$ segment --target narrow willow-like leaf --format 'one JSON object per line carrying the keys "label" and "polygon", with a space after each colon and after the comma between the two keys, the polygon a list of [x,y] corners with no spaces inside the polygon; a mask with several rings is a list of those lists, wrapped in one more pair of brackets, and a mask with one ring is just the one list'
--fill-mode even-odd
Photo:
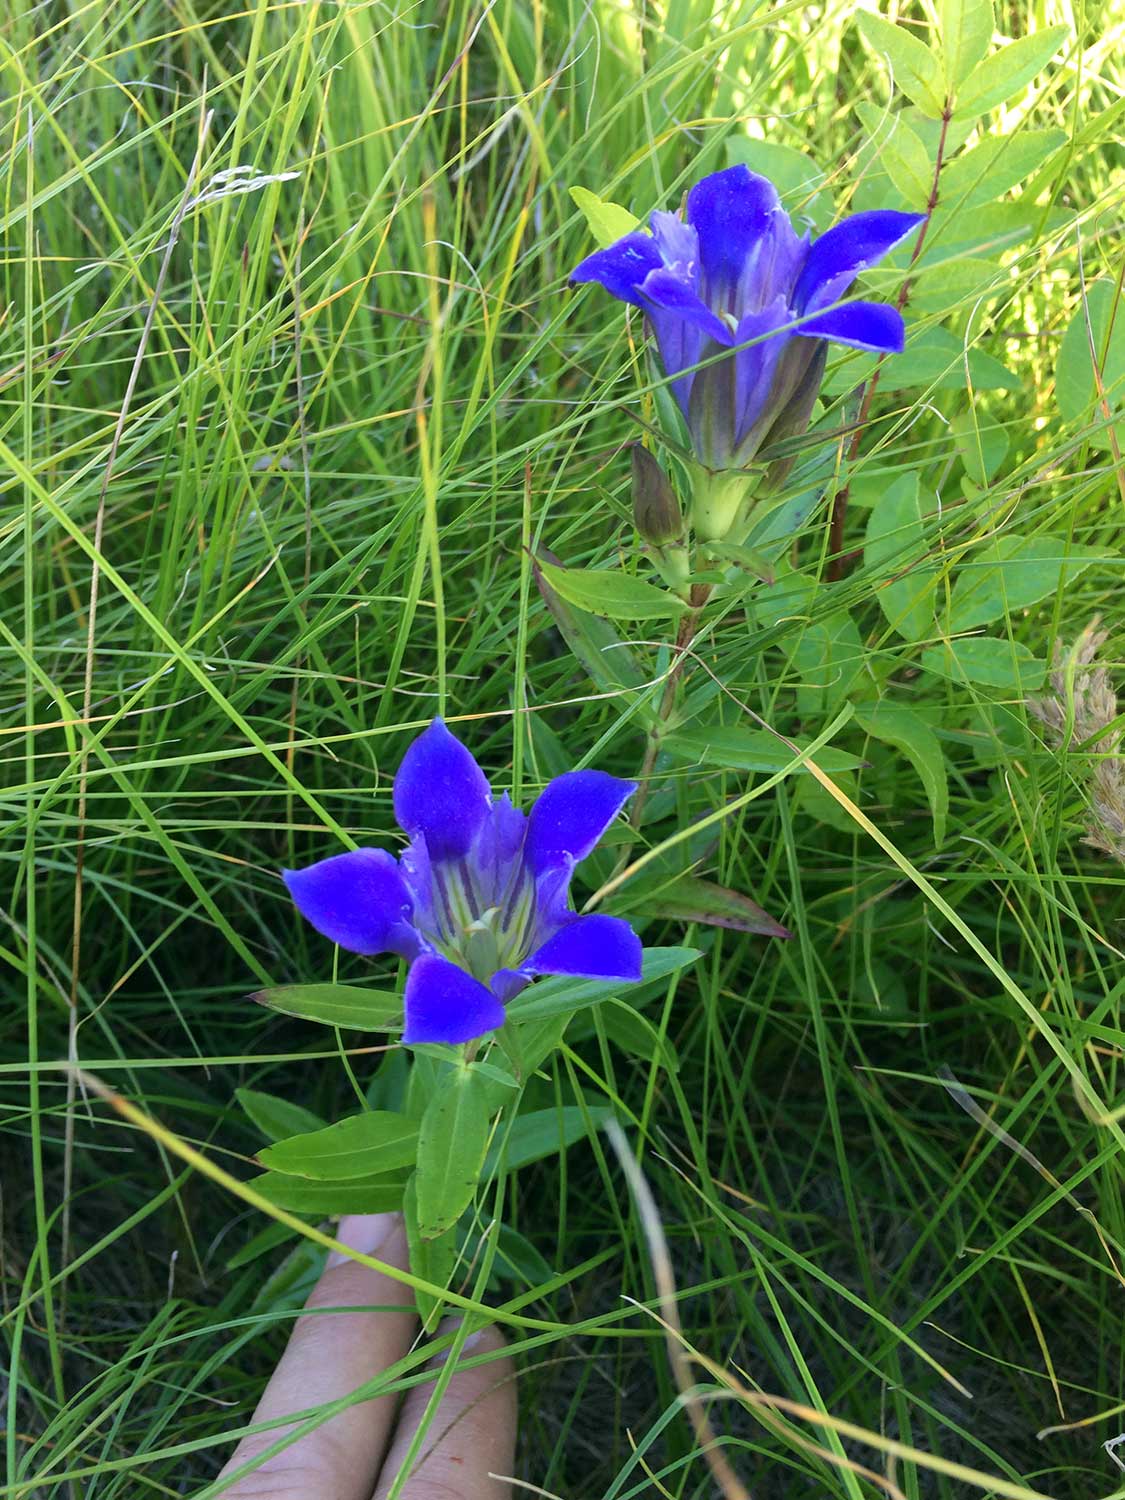
{"label": "narrow willow-like leaf", "polygon": [[604,570],[565,568],[541,561],[539,565],[550,586],[569,603],[593,614],[615,619],[641,621],[677,617],[688,607],[677,595],[622,572]]}
{"label": "narrow willow-like leaf", "polygon": [[940,0],[940,25],[944,75],[948,89],[953,92],[987,53],[993,36],[994,20],[992,0]]}
{"label": "narrow willow-like leaf", "polygon": [[273,1170],[321,1181],[334,1181],[368,1177],[402,1168],[413,1163],[418,1139],[418,1124],[402,1115],[385,1111],[368,1111],[313,1131],[282,1140],[258,1153],[263,1165]]}
{"label": "narrow willow-like leaf", "polygon": [[1014,640],[982,636],[954,638],[939,646],[929,647],[921,653],[920,663],[923,669],[958,682],[967,682],[996,688],[1023,696],[1041,688],[1046,676],[1046,662],[1036,658],[1025,644]]}
{"label": "narrow willow-like leaf", "polygon": [[573,186],[569,189],[571,198],[584,215],[594,237],[601,248],[606,248],[638,226],[639,221],[631,212],[614,202],[602,199],[598,194],[580,186]]}
{"label": "narrow willow-like leaf", "polygon": [[267,1171],[250,1180],[249,1185],[280,1208],[299,1213],[315,1215],[386,1212],[401,1209],[405,1187],[405,1177],[391,1175],[339,1182],[318,1182],[273,1171]]}
{"label": "narrow willow-like leaf", "polygon": [[[714,726],[680,731],[666,737],[662,747],[678,757],[737,770],[771,773],[782,770],[794,760],[794,751],[783,741],[765,729],[744,728],[737,726]],[[825,746],[815,753],[820,768],[830,774],[858,767],[862,762],[850,753]],[[797,766],[794,773],[804,775],[804,767]]]}
{"label": "narrow willow-like leaf", "polygon": [[444,1080],[423,1114],[418,1139],[416,1184],[418,1227],[422,1239],[432,1240],[452,1227],[473,1197],[480,1175],[489,1132],[489,1081],[486,1075],[461,1067]]}
{"label": "narrow willow-like leaf", "polygon": [[786,939],[793,935],[753,900],[739,892],[708,880],[686,874],[673,877],[662,877],[639,889],[631,882],[624,887],[612,909],[655,916],[685,924],[693,922],[761,935]]}
{"label": "narrow willow-like leaf", "polygon": [[701,955],[698,949],[683,947],[646,948],[642,960],[642,978],[636,985],[614,981],[555,978],[539,981],[512,1001],[508,1009],[509,1017],[521,1022],[540,1021],[566,1016],[587,1006],[599,1003],[612,996],[627,996],[632,1000],[650,984],[665,979],[696,961]]}
{"label": "narrow willow-like leaf", "polygon": [[917,472],[911,471],[896,478],[872,507],[866,530],[864,556],[866,567],[888,575],[872,581],[876,599],[890,627],[907,640],[913,641],[933,633],[936,566],[925,545]]}
{"label": "narrow willow-like leaf", "polygon": [[856,710],[856,721],[867,733],[899,750],[913,766],[923,784],[932,816],[935,846],[940,847],[945,837],[949,803],[947,770],[940,742],[931,727],[912,709],[903,705],[882,701],[876,704],[859,706]]}
{"label": "narrow willow-like leaf", "polygon": [[502,1160],[507,1170],[515,1170],[564,1151],[588,1135],[588,1121],[596,1127],[611,1112],[602,1106],[585,1110],[575,1105],[561,1107],[529,1111],[519,1115],[507,1131],[502,1128],[488,1154],[482,1175],[487,1176],[494,1174]]}
{"label": "narrow willow-like leaf", "polygon": [[1056,25],[1019,39],[983,58],[974,68],[958,91],[955,106],[957,114],[979,115],[1010,99],[1027,85],[1046,66],[1069,34],[1066,26]]}
{"label": "narrow willow-like leaf", "polygon": [[943,108],[942,70],[938,58],[926,45],[904,27],[893,24],[881,15],[862,11],[857,14],[857,23],[864,39],[870,49],[889,60],[895,84],[906,95],[927,115],[935,119],[940,118]]}
{"label": "narrow willow-like leaf", "polygon": [[237,1088],[236,1098],[248,1117],[269,1140],[276,1141],[305,1132],[322,1128],[327,1124],[321,1117],[297,1103],[263,1092],[246,1088]]}
{"label": "narrow willow-like leaf", "polygon": [[402,1022],[402,998],[392,992],[353,986],[324,983],[270,988],[258,992],[251,997],[260,1004],[288,1015],[347,1029],[370,1030],[400,1030]]}

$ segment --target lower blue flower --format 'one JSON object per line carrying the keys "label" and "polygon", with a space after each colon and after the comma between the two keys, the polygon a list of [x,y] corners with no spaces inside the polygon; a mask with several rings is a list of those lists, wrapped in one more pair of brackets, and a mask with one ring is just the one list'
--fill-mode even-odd
{"label": "lower blue flower", "polygon": [[572,870],[594,849],[637,785],[594,770],[567,772],[549,783],[526,816],[505,795],[497,799],[472,755],[437,718],[409,749],[394,782],[394,814],[411,841],[399,861],[384,850],[365,848],[327,858],[302,870],[282,871],[295,905],[318,931],[343,947],[362,954],[395,953],[411,962],[405,992],[405,1042],[459,1044],[502,1026],[507,1002],[534,978],[548,974],[636,983],[641,977],[641,943],[626,921],[601,914],[579,915],[568,904]]}

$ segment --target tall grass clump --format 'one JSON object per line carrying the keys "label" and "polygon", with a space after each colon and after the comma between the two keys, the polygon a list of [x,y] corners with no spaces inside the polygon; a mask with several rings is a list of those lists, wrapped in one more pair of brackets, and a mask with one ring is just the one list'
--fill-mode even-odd
{"label": "tall grass clump", "polygon": [[[314,1231],[334,1204],[254,1189],[272,1097],[332,1121],[370,1106],[410,1109],[429,1057],[409,1062],[392,1023],[314,1026],[288,991],[313,981],[400,990],[398,960],[337,954],[296,916],[277,873],[356,845],[394,846],[391,782],[408,745],[439,714],[519,805],[572,766],[642,780],[632,815],[582,867],[577,907],[594,894],[666,959],[638,989],[560,1007],[494,1137],[506,1141],[425,1278],[503,1316],[520,1373],[519,1477],[537,1493],[609,1500],[716,1493],[694,1415],[705,1411],[724,1460],[754,1496],[1098,1498],[1125,1495],[1121,1309],[1125,1274],[1122,875],[1097,797],[1119,781],[1125,364],[1124,18],[1087,0],[865,2],[348,0],[300,5],[92,0],[61,8],[14,5],[0,20],[0,609],[3,1324],[7,1354],[4,1497],[209,1495],[320,1265]],[[919,215],[925,232],[864,273],[860,294],[902,311],[907,347],[889,359],[832,344],[809,430],[774,437],[772,477],[728,534],[684,539],[682,566],[634,528],[629,444],[644,443],[691,519],[693,459],[640,315],[567,282],[578,262],[715,171],[740,163],[772,179],[799,228],[885,208]],[[1085,713],[1095,668],[1107,712]]]}

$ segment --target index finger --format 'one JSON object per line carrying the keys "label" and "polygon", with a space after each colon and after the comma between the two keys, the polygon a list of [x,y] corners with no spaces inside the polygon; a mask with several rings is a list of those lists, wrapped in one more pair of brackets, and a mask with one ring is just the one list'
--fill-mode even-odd
{"label": "index finger", "polygon": [[[415,1325],[413,1292],[404,1284],[333,1251],[254,1414],[254,1423],[268,1422],[340,1400],[372,1380],[408,1353]],[[222,1495],[237,1500],[369,1500],[398,1401],[390,1394],[354,1403],[243,1474],[239,1473],[299,1423],[276,1427],[244,1436],[219,1478],[238,1475]],[[405,1269],[409,1260],[405,1230],[399,1213],[345,1216],[337,1237],[351,1248]]]}

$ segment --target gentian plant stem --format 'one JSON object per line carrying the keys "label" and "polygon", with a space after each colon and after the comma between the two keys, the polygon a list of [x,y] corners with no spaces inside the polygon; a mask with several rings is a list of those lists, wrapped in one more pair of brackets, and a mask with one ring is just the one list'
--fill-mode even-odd
{"label": "gentian plant stem", "polygon": [[[630,810],[629,823],[634,829],[639,828],[642,815],[648,798],[650,782],[665,728],[674,708],[680,683],[689,650],[694,640],[702,611],[712,591],[711,586],[706,584],[692,584],[690,590],[690,607],[680,620],[673,649],[674,655],[658,709],[658,722],[649,730],[648,741],[638,778],[639,786]],[[621,865],[630,857],[626,852],[622,857]]]}

